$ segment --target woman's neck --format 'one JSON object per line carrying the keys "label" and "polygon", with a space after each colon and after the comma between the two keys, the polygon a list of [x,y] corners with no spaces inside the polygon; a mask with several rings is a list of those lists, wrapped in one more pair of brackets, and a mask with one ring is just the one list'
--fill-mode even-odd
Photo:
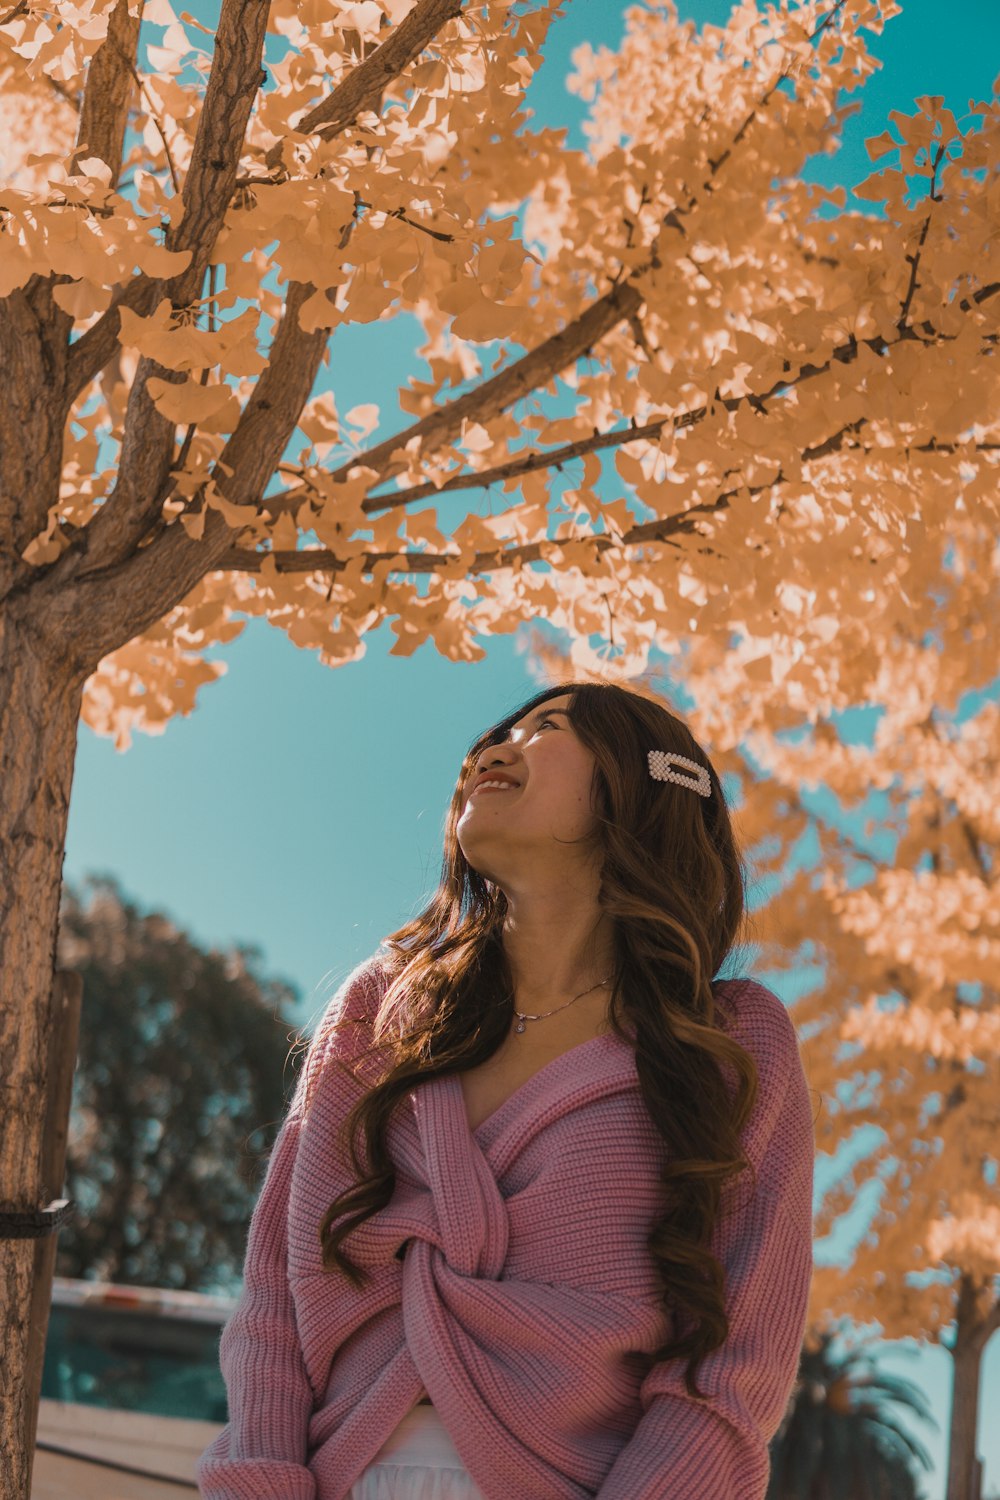
{"label": "woman's neck", "polygon": [[559,898],[524,909],[523,904],[509,903],[502,936],[503,946],[514,982],[515,1004],[519,1010],[550,1009],[613,976],[615,961],[611,922],[595,903],[573,903]]}

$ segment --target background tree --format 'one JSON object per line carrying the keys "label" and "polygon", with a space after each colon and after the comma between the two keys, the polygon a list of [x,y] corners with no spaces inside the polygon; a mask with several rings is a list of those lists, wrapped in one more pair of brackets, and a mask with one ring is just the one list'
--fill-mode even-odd
{"label": "background tree", "polygon": [[64,886],[57,951],[59,965],[80,972],[85,986],[67,1156],[66,1193],[78,1203],[78,1214],[59,1235],[55,1274],[185,1290],[222,1291],[240,1279],[249,1217],[262,1180],[262,1169],[292,1088],[278,1066],[290,1039],[288,1010],[299,998],[295,988],[258,974],[259,951],[244,944],[226,953],[203,950],[159,912],[140,912],[110,876],[86,880],[87,900],[70,886]]}
{"label": "background tree", "polygon": [[[36,1203],[46,1014],[78,716],[119,739],[191,709],[198,684],[219,673],[199,652],[242,628],[233,612],[263,615],[332,666],[359,656],[365,632],[389,618],[404,655],[426,639],[457,660],[481,656],[475,634],[509,630],[538,612],[573,636],[577,664],[602,660],[595,633],[625,672],[689,634],[752,640],[761,676],[789,677],[805,701],[859,701],[878,686],[878,657],[866,645],[922,601],[957,507],[981,528],[995,519],[996,311],[1000,299],[990,166],[998,157],[998,101],[974,105],[966,129],[931,96],[869,147],[895,164],[859,186],[881,214],[821,216],[846,200],[798,180],[811,153],[834,148],[848,93],[872,71],[864,36],[900,10],[893,0],[812,0],[778,9],[739,4],[725,29],[683,26],[667,2],[632,8],[619,54],[579,52],[575,87],[594,102],[588,151],[568,151],[560,132],[528,130],[520,104],[552,15],[551,0],[520,6],[509,0],[323,0],[305,14],[286,0],[223,0],[215,33],[185,29],[166,0],[128,12],[127,0],[18,0],[3,13],[7,110],[32,109],[50,85],[51,148],[10,163],[0,198],[0,682],[0,848],[0,1062],[3,1072],[0,1190],[6,1203]],[[379,413],[354,407],[341,422],[332,392],[312,393],[339,326],[401,312],[421,320],[427,371],[399,393],[412,425],[370,442]],[[0,1243],[7,1357],[0,1378],[0,1477],[12,1495],[24,1489],[18,1440],[32,1246]],[[499,484],[507,500],[495,515],[471,514],[462,493]],[[502,341],[488,375],[470,345]],[[288,50],[261,67],[268,37]]]}
{"label": "background tree", "polygon": [[[862,1186],[876,1188],[865,1233],[845,1268],[821,1263],[814,1276],[810,1311],[830,1326],[839,1316],[880,1323],[887,1337],[939,1342],[952,1355],[954,1371],[948,1466],[948,1500],[972,1497],[982,1354],[1000,1323],[1000,1192],[996,1175],[1000,1115],[1000,908],[996,872],[1000,708],[989,700],[959,726],[950,720],[958,705],[946,642],[884,658],[885,706],[871,750],[820,734],[808,745],[773,744],[758,734],[750,748],[775,780],[775,796],[801,808],[800,788],[826,784],[846,812],[857,811],[873,787],[885,791],[887,815],[869,819],[861,841],[842,828],[827,831],[818,869],[797,875],[761,913],[766,962],[781,969],[808,948],[825,969],[822,984],[795,1004],[812,1082],[824,1098],[816,1139],[823,1150],[851,1161],[818,1210],[815,1232],[822,1236],[855,1207]],[[963,620],[962,562],[954,576],[941,575],[945,619]],[[849,1149],[861,1125],[878,1126],[877,1140],[865,1153]],[[896,839],[888,854],[870,847],[875,833]]]}
{"label": "background tree", "polygon": [[923,1422],[935,1422],[922,1391],[911,1382],[879,1372],[860,1347],[837,1357],[831,1353],[832,1334],[807,1330],[796,1381],[785,1416],[770,1445],[771,1472],[766,1500],[925,1500],[914,1465],[930,1468],[931,1460],[923,1446],[897,1424],[888,1404],[895,1403],[911,1408]]}

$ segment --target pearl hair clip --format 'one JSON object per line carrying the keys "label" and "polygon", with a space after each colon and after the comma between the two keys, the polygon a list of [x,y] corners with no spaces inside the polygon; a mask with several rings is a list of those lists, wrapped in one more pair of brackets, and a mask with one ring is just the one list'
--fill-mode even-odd
{"label": "pearl hair clip", "polygon": [[[693,760],[677,753],[652,750],[648,752],[649,773],[652,778],[662,781],[671,781],[695,791],[705,797],[711,797],[711,784],[708,771]],[[695,780],[672,769],[672,765],[682,766],[695,774]]]}

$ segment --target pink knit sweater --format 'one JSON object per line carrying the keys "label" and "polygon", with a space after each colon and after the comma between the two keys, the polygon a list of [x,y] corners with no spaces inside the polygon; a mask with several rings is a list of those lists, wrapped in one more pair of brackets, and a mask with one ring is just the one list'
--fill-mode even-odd
{"label": "pink knit sweater", "polygon": [[[386,983],[376,956],[349,975],[315,1033],[250,1223],[242,1295],[221,1336],[220,1363],[227,1387],[230,1421],[197,1461],[197,1482],[206,1500],[341,1500],[425,1388],[475,1484],[492,1500],[763,1500],[769,1477],[768,1444],[780,1424],[797,1370],[812,1269],[813,1126],[810,1100],[792,1021],[779,997],[755,980],[726,981],[715,988],[737,1017],[732,1033],[754,1056],[760,1072],[760,1094],[742,1141],[758,1173],[756,1192],[746,1173],[726,1186],[713,1245],[727,1272],[728,1339],[698,1367],[705,1403],[686,1393],[683,1359],[657,1363],[643,1376],[633,1355],[654,1348],[671,1331],[645,1236],[665,1201],[656,1174],[667,1150],[643,1106],[632,1047],[609,1032],[584,1041],[542,1068],[472,1132],[456,1075],[416,1086],[390,1126],[389,1145],[398,1176],[391,1204],[353,1231],[344,1248],[373,1274],[364,1291],[322,1266],[318,1228],[331,1201],[354,1178],[337,1132],[349,1106],[371,1082],[373,1061],[354,1061],[355,1076],[337,1061],[352,1056],[349,1035],[362,1036]],[[331,1043],[324,1024],[334,1012],[357,1020]],[[304,1113],[306,1078],[317,1080],[310,1110]]]}

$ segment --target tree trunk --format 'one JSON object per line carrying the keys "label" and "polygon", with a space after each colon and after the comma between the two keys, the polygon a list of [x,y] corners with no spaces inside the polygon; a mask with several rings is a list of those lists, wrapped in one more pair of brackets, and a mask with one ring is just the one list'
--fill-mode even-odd
{"label": "tree trunk", "polygon": [[[83,683],[87,677],[80,664],[62,657],[26,594],[7,597],[0,614],[0,1209],[41,1208],[49,1184],[42,1182],[49,1029],[65,839]],[[29,1329],[37,1239],[0,1238],[0,1493],[8,1500],[27,1500],[28,1462],[24,1433],[32,1399],[28,1389]]]}
{"label": "tree trunk", "polygon": [[[77,1058],[83,984],[80,974],[60,969],[53,988],[50,1021],[50,1042],[47,1061],[47,1103],[42,1165],[42,1195],[51,1201],[63,1198],[68,1131],[75,1066]],[[24,1426],[27,1455],[26,1495],[30,1496],[33,1460],[36,1445],[38,1415],[58,1237],[53,1233],[34,1240],[33,1285],[26,1381],[27,1387],[27,1413]]]}
{"label": "tree trunk", "polygon": [[977,1306],[976,1288],[968,1274],[962,1274],[956,1309],[956,1334],[950,1350],[954,1364],[953,1395],[951,1416],[946,1500],[980,1500],[981,1466],[976,1462],[977,1421],[982,1353],[989,1338],[1000,1322],[1000,1304],[996,1304],[985,1317],[981,1303]]}

